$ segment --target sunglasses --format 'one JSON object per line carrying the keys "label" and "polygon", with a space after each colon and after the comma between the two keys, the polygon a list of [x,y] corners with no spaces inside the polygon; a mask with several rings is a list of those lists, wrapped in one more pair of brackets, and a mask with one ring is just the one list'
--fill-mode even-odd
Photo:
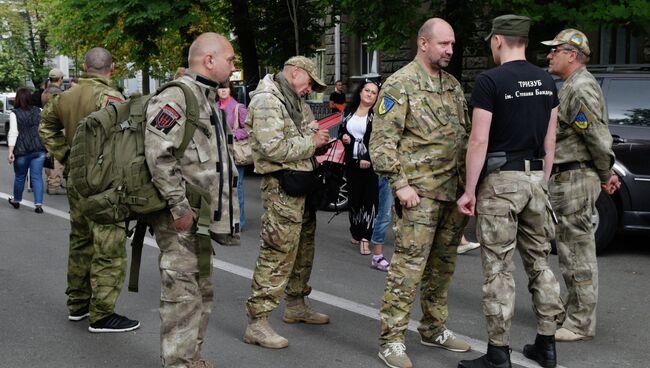
{"label": "sunglasses", "polygon": [[364,84],[367,83],[372,83],[376,85],[377,85],[380,89],[382,84],[380,80],[376,79],[365,78],[364,80]]}

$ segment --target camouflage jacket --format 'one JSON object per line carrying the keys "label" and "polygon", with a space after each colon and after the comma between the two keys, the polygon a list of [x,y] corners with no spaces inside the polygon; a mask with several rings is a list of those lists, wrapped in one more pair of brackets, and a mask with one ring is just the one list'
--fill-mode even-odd
{"label": "camouflage jacket", "polygon": [[216,93],[217,83],[187,70],[185,75],[177,80],[188,85],[193,90],[199,106],[198,126],[181,159],[177,160],[174,155],[181,143],[187,124],[185,95],[180,87],[169,87],[151,98],[147,107],[147,129],[145,133],[145,157],[152,176],[153,183],[167,202],[173,218],[177,219],[192,208],[186,196],[186,183],[197,186],[209,192],[212,198],[210,231],[220,234],[228,234],[232,232],[229,209],[238,206],[236,198],[232,200],[232,187],[237,180],[234,160],[232,156],[232,133],[224,122],[222,111],[216,108]]}
{"label": "camouflage jacket", "polygon": [[50,100],[51,100],[53,96],[57,95],[63,92],[63,90],[59,87],[55,85],[49,85],[41,95],[41,103],[44,108]]}
{"label": "camouflage jacket", "polygon": [[110,103],[124,101],[124,96],[112,86],[109,80],[99,76],[88,74],[81,77],[76,87],[54,96],[42,111],[39,129],[39,133],[46,148],[58,161],[65,165],[70,148],[71,143],[77,128],[78,122],[91,113],[105,107]]}
{"label": "camouflage jacket", "polygon": [[593,161],[601,182],[605,183],[610,177],[615,158],[612,148],[613,140],[608,128],[608,117],[605,100],[601,89],[598,83],[585,67],[576,70],[564,83],[558,94],[560,102],[558,117],[558,123],[556,141],[555,164],[579,161]]}
{"label": "camouflage jacket", "polygon": [[471,127],[466,101],[459,82],[447,72],[441,71],[440,77],[430,77],[426,70],[415,60],[388,78],[382,87],[378,100],[369,149],[375,172],[388,178],[394,191],[410,184],[420,196],[443,201],[455,201],[464,190],[465,164],[465,156],[468,138]]}
{"label": "camouflage jacket", "polygon": [[313,120],[313,115],[308,105],[301,99],[300,103],[303,116],[303,120],[299,131],[285,107],[285,98],[274,80],[274,76],[269,74],[261,80],[256,90],[251,93],[251,102],[248,108],[248,115],[245,123],[246,129],[250,134],[250,142],[252,146],[255,169],[258,174],[266,174],[285,169],[300,171],[313,171],[315,167],[312,157],[316,151],[312,139],[314,132],[308,128],[309,121]]}

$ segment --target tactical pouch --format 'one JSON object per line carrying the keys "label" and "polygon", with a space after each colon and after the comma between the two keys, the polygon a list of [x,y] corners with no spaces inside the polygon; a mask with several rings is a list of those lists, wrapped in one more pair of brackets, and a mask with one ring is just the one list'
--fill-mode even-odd
{"label": "tactical pouch", "polygon": [[501,168],[507,163],[507,159],[506,152],[501,151],[495,152],[487,153],[486,160],[480,175],[479,182],[493,172]]}
{"label": "tactical pouch", "polygon": [[312,192],[317,188],[318,178],[314,171],[279,170],[271,174],[278,180],[280,185],[287,195],[298,197],[306,196]]}
{"label": "tactical pouch", "polygon": [[211,242],[209,230],[210,222],[210,209],[211,197],[209,192],[197,186],[186,183],[186,196],[191,207],[198,209],[199,216],[197,222],[197,228],[196,235],[198,238],[199,247],[198,252],[199,278],[210,277],[210,259],[214,253]]}

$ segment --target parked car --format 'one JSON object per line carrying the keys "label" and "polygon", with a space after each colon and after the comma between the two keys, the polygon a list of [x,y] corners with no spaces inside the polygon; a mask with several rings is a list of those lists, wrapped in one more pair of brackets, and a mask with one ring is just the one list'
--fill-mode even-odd
{"label": "parked car", "polygon": [[15,93],[2,93],[0,96],[0,139],[4,140],[4,144],[7,145],[8,144],[7,140],[9,128],[9,114],[13,108],[13,104],[15,99]]}
{"label": "parked car", "polygon": [[[650,232],[650,164],[648,160],[650,156],[650,99],[647,94],[650,89],[650,65],[595,65],[587,67],[601,85],[606,100],[609,119],[609,128],[614,140],[613,147],[616,157],[614,170],[621,180],[621,188],[611,196],[601,191],[592,219],[594,225],[597,251],[601,254],[609,245],[617,232],[639,231]],[[558,89],[562,82],[558,80]]]}

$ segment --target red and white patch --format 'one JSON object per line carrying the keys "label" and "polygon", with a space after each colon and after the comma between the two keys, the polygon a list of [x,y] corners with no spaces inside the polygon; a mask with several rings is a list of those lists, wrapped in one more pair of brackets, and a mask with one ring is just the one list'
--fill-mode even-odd
{"label": "red and white patch", "polygon": [[165,105],[160,111],[151,123],[155,128],[162,131],[166,134],[173,128],[181,117],[180,113],[179,113],[173,108],[169,105]]}
{"label": "red and white patch", "polygon": [[123,101],[124,100],[118,97],[107,95],[105,99],[104,107]]}

